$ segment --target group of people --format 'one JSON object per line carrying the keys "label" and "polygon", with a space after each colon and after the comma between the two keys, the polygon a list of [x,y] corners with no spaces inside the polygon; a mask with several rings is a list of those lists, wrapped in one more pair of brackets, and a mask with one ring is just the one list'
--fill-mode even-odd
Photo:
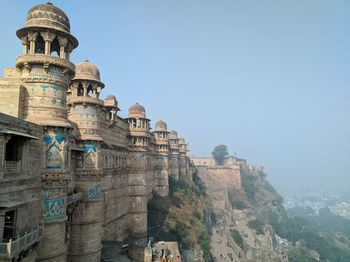
{"label": "group of people", "polygon": [[[227,253],[228,260],[229,259],[231,260],[229,261],[234,261],[233,256],[233,254],[231,253]],[[226,258],[226,256],[221,254],[220,253],[220,258],[225,260]],[[239,256],[240,258],[240,253]]]}
{"label": "group of people", "polygon": [[152,249],[152,255],[160,259],[160,262],[181,262],[181,258],[180,255],[178,255],[174,256],[171,252],[171,251],[167,249],[165,250],[163,249],[159,250],[154,247]]}
{"label": "group of people", "polygon": [[174,256],[171,254],[168,256],[163,255],[163,256],[160,261],[161,262],[180,262],[181,260],[180,256],[178,254],[174,260]]}

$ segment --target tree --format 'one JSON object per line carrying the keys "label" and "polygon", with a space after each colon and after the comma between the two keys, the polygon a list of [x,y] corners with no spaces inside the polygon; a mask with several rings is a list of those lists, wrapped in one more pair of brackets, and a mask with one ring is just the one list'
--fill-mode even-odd
{"label": "tree", "polygon": [[228,155],[228,150],[226,145],[225,145],[222,144],[215,147],[212,153],[213,157],[219,165],[222,165],[225,159],[229,154]]}

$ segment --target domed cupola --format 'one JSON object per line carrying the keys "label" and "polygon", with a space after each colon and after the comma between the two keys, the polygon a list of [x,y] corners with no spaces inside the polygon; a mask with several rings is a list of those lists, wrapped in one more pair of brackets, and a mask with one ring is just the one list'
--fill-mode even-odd
{"label": "domed cupola", "polygon": [[[114,120],[116,112],[119,108],[115,105],[105,106],[105,101],[100,99],[100,95],[101,91],[104,87],[104,85],[101,81],[100,72],[96,66],[87,60],[86,60],[76,65],[76,73],[70,84],[69,95],[68,99],[69,111],[68,115],[70,120],[76,123],[80,131],[80,135],[79,139],[84,140],[102,141],[102,130],[103,126],[101,121],[108,120]],[[115,96],[113,100],[116,104]],[[107,104],[112,102],[107,101]]]}
{"label": "domed cupola", "polygon": [[68,33],[70,33],[70,23],[68,18],[64,12],[59,8],[53,5],[53,4],[49,2],[45,4],[40,4],[35,6],[30,9],[27,15],[26,19],[25,28],[34,27],[40,27],[49,28]]}
{"label": "domed cupola", "polygon": [[30,53],[28,54],[39,53],[49,55],[53,52],[56,51],[59,57],[64,58],[69,58],[69,53],[78,46],[78,41],[74,36],[70,34],[70,24],[69,19],[65,13],[61,9],[49,2],[49,3],[37,5],[30,9],[26,18],[25,27],[18,30],[16,34],[22,41],[24,54]]}
{"label": "domed cupola", "polygon": [[102,89],[104,86],[104,85],[101,81],[100,72],[98,68],[88,60],[84,60],[84,61],[76,65],[76,69],[74,78],[71,80],[89,80],[94,82],[99,83],[99,85]]}
{"label": "domed cupola", "polygon": [[169,152],[169,143],[168,136],[169,132],[167,130],[167,123],[161,120],[157,122],[155,126],[155,131],[153,131],[153,133],[155,137],[155,144],[156,152],[161,155],[167,156]]}
{"label": "domed cupola", "polygon": [[70,32],[70,24],[67,15],[59,8],[51,3],[37,5],[30,9],[27,15],[24,27],[18,30],[16,34],[21,41],[23,52],[16,60],[16,66],[20,73],[21,82],[26,89],[26,93],[24,109],[24,119],[39,124],[46,126],[54,126],[71,127],[67,119],[66,94],[71,80],[75,73],[75,65],[69,61],[70,54],[78,45],[78,41]]}
{"label": "domed cupola", "polygon": [[150,126],[150,120],[146,118],[146,112],[144,107],[138,103],[132,105],[128,110],[128,115],[127,120],[129,124],[129,144],[132,150],[147,150],[149,141],[150,133],[149,134]]}
{"label": "domed cupola", "polygon": [[178,141],[179,141],[178,137],[177,132],[173,130],[173,131],[170,132],[168,136],[169,140],[170,147],[170,151],[172,155],[178,155],[179,153],[179,146]]}
{"label": "domed cupola", "polygon": [[155,131],[164,131],[168,132],[167,129],[167,123],[161,120],[160,120],[156,123],[155,127]]}
{"label": "domed cupola", "polygon": [[187,152],[187,145],[184,138],[179,138],[178,142],[179,146],[179,152],[181,156],[186,156]]}
{"label": "domed cupola", "polygon": [[[71,82],[71,93],[72,93],[71,97],[84,97],[86,102],[90,101],[91,102],[96,102],[100,104],[104,102],[94,100],[99,99],[100,94],[105,85],[101,82],[100,73],[99,69],[93,64],[88,60],[86,60],[76,65],[76,72],[74,77]],[[93,98],[92,100],[87,98]]]}
{"label": "domed cupola", "polygon": [[116,119],[116,115],[119,110],[120,112],[119,106],[118,108],[118,103],[115,96],[113,95],[108,95],[104,100],[104,105],[106,109],[107,113],[106,119],[110,120],[114,120]]}
{"label": "domed cupola", "polygon": [[138,103],[135,103],[135,104],[131,106],[128,110],[128,115],[129,119],[131,117],[139,117],[144,118],[146,116],[145,109],[143,106]]}

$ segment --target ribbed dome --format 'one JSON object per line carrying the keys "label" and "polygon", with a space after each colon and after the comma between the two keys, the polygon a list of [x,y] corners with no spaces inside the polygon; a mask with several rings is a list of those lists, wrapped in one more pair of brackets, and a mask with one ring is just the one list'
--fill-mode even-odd
{"label": "ribbed dome", "polygon": [[113,107],[117,107],[118,105],[118,103],[115,96],[110,94],[110,95],[107,96],[104,101],[104,105],[106,106]]}
{"label": "ribbed dome", "polygon": [[76,65],[75,70],[76,68],[75,78],[74,76],[73,80],[78,80],[76,79],[83,80],[89,80],[99,82],[102,84],[102,88],[104,86],[100,81],[100,72],[98,68],[93,64],[88,61],[90,60],[86,60],[81,63]]}
{"label": "ribbed dome", "polygon": [[173,131],[170,132],[168,138],[171,139],[177,139],[178,137],[177,136],[177,132],[173,130]]}
{"label": "ribbed dome", "polygon": [[161,120],[157,122],[155,126],[155,131],[167,131],[167,123]]}
{"label": "ribbed dome", "polygon": [[30,9],[27,15],[26,20],[25,27],[24,27],[16,31],[18,38],[27,37],[29,32],[44,32],[48,30],[46,29],[51,29],[55,34],[67,37],[73,49],[79,45],[78,40],[74,36],[70,34],[70,23],[68,18],[66,14],[59,8],[55,6],[51,3],[37,5]]}
{"label": "ribbed dome", "polygon": [[145,108],[141,105],[137,103],[133,105],[128,109],[128,116],[130,117],[134,116],[139,117],[145,117]]}
{"label": "ribbed dome", "polygon": [[43,27],[50,28],[65,32],[70,34],[70,23],[68,18],[66,14],[62,10],[55,6],[51,3],[47,3],[45,4],[41,4],[37,5],[30,9],[27,15],[25,26],[28,27]]}
{"label": "ribbed dome", "polygon": [[179,144],[183,145],[186,144],[185,141],[185,139],[183,138],[179,138]]}

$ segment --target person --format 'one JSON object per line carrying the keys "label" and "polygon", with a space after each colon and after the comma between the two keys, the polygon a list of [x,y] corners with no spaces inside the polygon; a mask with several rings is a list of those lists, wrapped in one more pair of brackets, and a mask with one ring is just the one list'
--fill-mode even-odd
{"label": "person", "polygon": [[160,261],[161,262],[167,262],[165,255],[163,255]]}
{"label": "person", "polygon": [[181,262],[181,259],[179,255],[177,255],[176,260],[176,262]]}

